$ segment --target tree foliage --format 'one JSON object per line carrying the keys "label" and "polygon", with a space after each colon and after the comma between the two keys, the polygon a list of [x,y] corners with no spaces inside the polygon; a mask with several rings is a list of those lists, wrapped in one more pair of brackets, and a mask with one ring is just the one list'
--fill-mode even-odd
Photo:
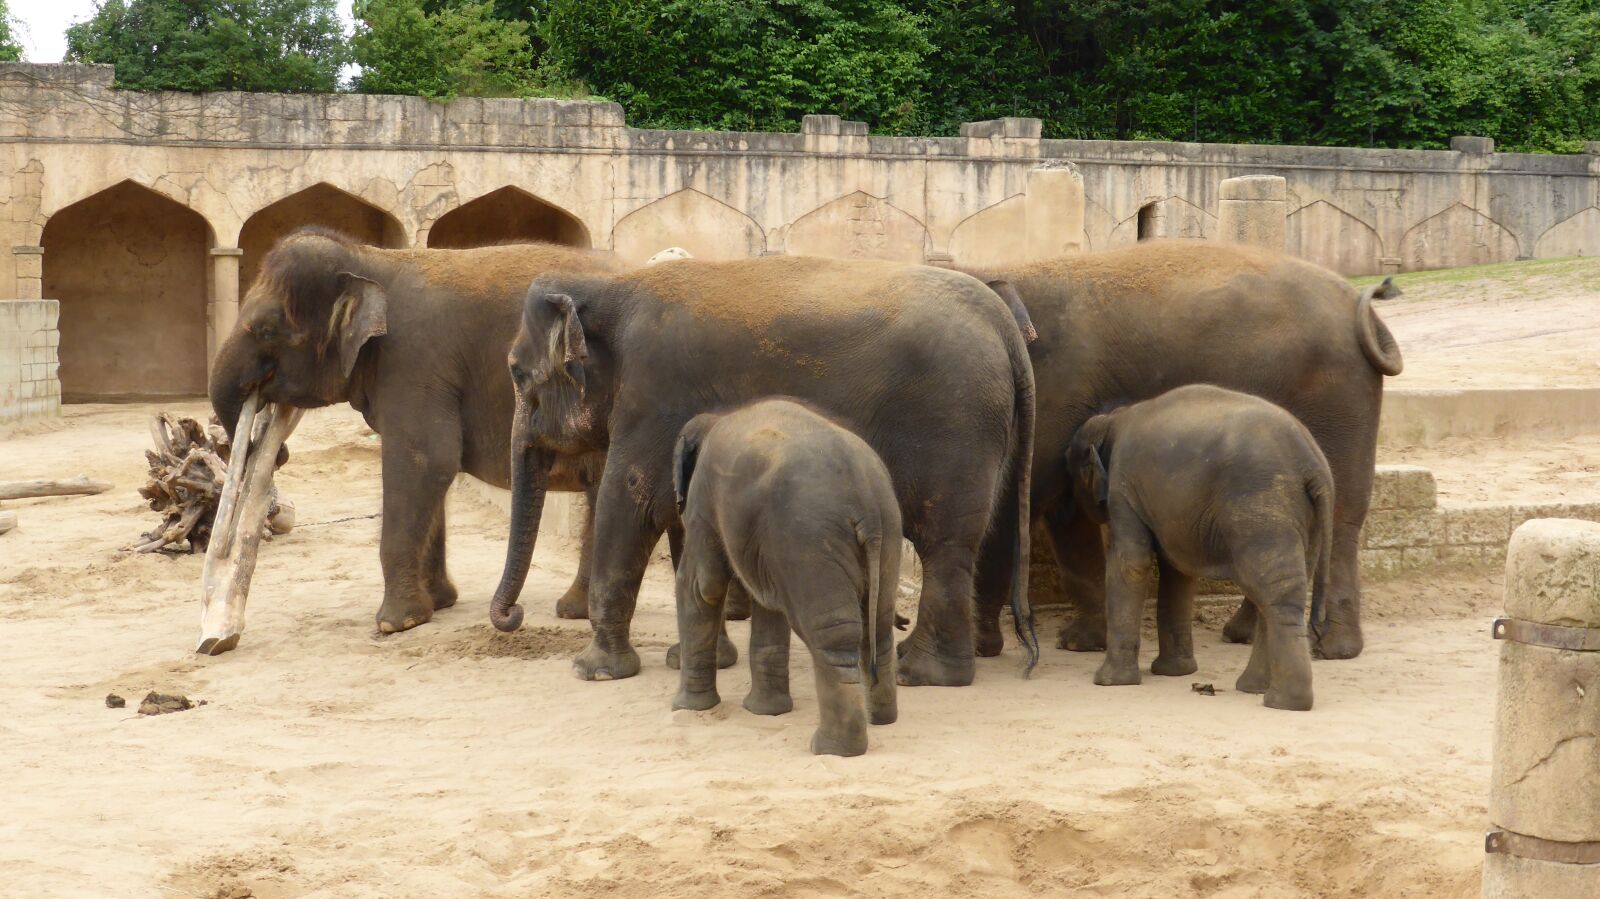
{"label": "tree foliage", "polygon": [[0,0],[0,62],[12,62],[22,60],[22,48],[14,33],[15,23],[4,0]]}
{"label": "tree foliage", "polygon": [[119,87],[137,90],[325,92],[337,89],[339,73],[349,53],[333,0],[104,0],[89,20],[67,28],[68,61],[114,64]]}
{"label": "tree foliage", "polygon": [[534,70],[535,60],[525,21],[497,17],[491,2],[425,5],[421,0],[361,0],[354,9],[359,21],[351,41],[354,59],[362,68],[354,83],[355,90],[371,93],[416,95],[443,101],[462,94],[477,96],[527,96],[538,90]]}

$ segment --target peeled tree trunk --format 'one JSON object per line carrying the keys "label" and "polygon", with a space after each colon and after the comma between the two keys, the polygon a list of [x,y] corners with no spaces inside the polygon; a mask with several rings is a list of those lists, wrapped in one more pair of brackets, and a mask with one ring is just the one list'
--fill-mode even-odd
{"label": "peeled tree trunk", "polygon": [[548,488],[550,460],[534,446],[528,435],[530,414],[527,403],[519,398],[513,425],[511,518],[506,561],[501,581],[491,602],[490,620],[497,629],[507,632],[518,630],[523,620],[523,610],[517,603],[529,569]]}
{"label": "peeled tree trunk", "polygon": [[196,652],[213,656],[236,647],[243,630],[245,609],[259,545],[264,532],[263,521],[272,499],[272,480],[279,451],[304,411],[277,403],[264,407],[254,392],[243,400],[234,430],[233,449],[203,566],[201,632]]}

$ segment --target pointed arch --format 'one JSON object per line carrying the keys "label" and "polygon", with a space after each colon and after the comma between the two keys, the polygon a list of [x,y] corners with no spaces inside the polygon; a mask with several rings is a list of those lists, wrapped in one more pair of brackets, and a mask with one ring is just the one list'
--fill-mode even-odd
{"label": "pointed arch", "polygon": [[1547,229],[1537,242],[1534,256],[1542,258],[1570,256],[1600,256],[1600,209],[1589,207],[1580,211]]}
{"label": "pointed arch", "polygon": [[760,256],[767,246],[765,233],[758,223],[737,209],[693,188],[683,188],[629,213],[618,222],[613,232],[613,247],[619,256],[632,262],[642,262],[661,250],[674,246],[683,248],[697,259],[727,260]]}
{"label": "pointed arch", "polygon": [[956,265],[969,268],[1003,268],[1028,262],[1026,211],[1026,196],[1019,193],[976,212],[958,224],[952,233],[950,241],[950,253]]}
{"label": "pointed arch", "polygon": [[893,260],[920,263],[925,261],[928,244],[927,230],[919,220],[883,199],[859,190],[829,202],[803,216],[790,225],[787,241],[787,252],[792,255],[806,255]]}
{"label": "pointed arch", "polygon": [[340,232],[362,243],[385,247],[403,247],[406,243],[404,230],[395,216],[367,201],[325,182],[320,182],[284,197],[259,209],[245,221],[239,235],[241,297],[253,283],[263,257],[280,239],[303,227],[318,226]]}
{"label": "pointed arch", "polygon": [[1371,226],[1326,200],[1318,200],[1297,209],[1286,218],[1286,245],[1294,254],[1344,275],[1376,274],[1382,271],[1381,261],[1384,254],[1381,238]]}
{"label": "pointed arch", "polygon": [[431,248],[468,248],[511,243],[546,242],[584,248],[593,246],[588,230],[578,218],[565,210],[514,186],[505,186],[464,203],[441,216],[428,231],[427,246]]}
{"label": "pointed arch", "polygon": [[201,214],[165,195],[131,181],[122,181],[56,211],[43,225],[43,295],[60,301],[60,378],[65,402],[160,396],[203,395],[206,389],[208,249],[215,243],[211,227]]}
{"label": "pointed arch", "polygon": [[1400,247],[1400,256],[1405,270],[1448,268],[1514,260],[1519,256],[1519,244],[1510,232],[1484,214],[1458,202],[1412,227],[1403,236]]}

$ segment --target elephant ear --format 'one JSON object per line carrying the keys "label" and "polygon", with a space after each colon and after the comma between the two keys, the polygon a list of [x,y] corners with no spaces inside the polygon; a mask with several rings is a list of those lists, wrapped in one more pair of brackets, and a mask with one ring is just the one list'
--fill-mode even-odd
{"label": "elephant ear", "polygon": [[343,272],[338,275],[340,294],[330,317],[328,335],[330,340],[337,340],[340,363],[344,377],[349,378],[362,349],[370,339],[387,334],[387,295],[381,285],[370,279],[348,272]]}
{"label": "elephant ear", "polygon": [[544,295],[544,300],[556,311],[559,320],[551,330],[548,363],[550,371],[562,370],[582,391],[586,380],[582,364],[589,356],[583,325],[573,298],[567,294],[552,293]]}
{"label": "elephant ear", "polygon": [[1013,316],[1026,344],[1031,344],[1036,341],[1038,336],[1030,315],[1019,293],[1011,282],[1001,279],[988,281],[986,285],[1006,303]]}
{"label": "elephant ear", "polygon": [[697,416],[685,425],[678,438],[674,449],[672,469],[676,508],[680,516],[683,514],[692,477],[696,467],[702,442],[715,417],[705,414]]}
{"label": "elephant ear", "polygon": [[1078,491],[1081,501],[1094,504],[1093,518],[1104,523],[1108,515],[1109,489],[1108,462],[1110,450],[1110,422],[1108,416],[1101,415],[1092,418],[1082,426],[1074,437],[1069,450],[1069,465],[1078,483]]}

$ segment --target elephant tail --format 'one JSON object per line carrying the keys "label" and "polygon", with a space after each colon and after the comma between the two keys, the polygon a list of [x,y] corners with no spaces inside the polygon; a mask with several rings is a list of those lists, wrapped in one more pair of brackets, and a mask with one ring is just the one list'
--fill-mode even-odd
{"label": "elephant tail", "polygon": [[880,678],[877,648],[877,628],[881,601],[894,603],[895,595],[892,588],[885,597],[882,587],[882,566],[881,562],[883,537],[880,533],[869,533],[862,525],[857,524],[857,538],[866,553],[867,565],[868,596],[864,612],[866,623],[866,642],[864,650],[871,686],[878,686]]}
{"label": "elephant tail", "polygon": [[1306,491],[1313,507],[1313,523],[1310,548],[1316,559],[1309,572],[1312,576],[1312,591],[1309,624],[1314,639],[1320,639],[1325,626],[1325,597],[1330,575],[1333,550],[1334,512],[1334,488],[1329,471],[1324,460],[1318,470],[1306,483]]}
{"label": "elephant tail", "polygon": [[1403,370],[1403,361],[1399,345],[1372,305],[1374,300],[1385,300],[1398,298],[1402,293],[1390,277],[1379,284],[1370,286],[1360,292],[1356,313],[1357,336],[1363,353],[1374,369],[1387,376],[1398,376]]}
{"label": "elephant tail", "polygon": [[1014,382],[1014,418],[1016,430],[1010,469],[1015,482],[1017,516],[1014,548],[1012,587],[1010,601],[1015,631],[1025,656],[1024,677],[1030,675],[1038,663],[1040,654],[1029,590],[1028,578],[1031,561],[1031,469],[1034,453],[1036,402],[1036,389],[1032,365],[1021,330],[1012,330],[1005,336]]}

